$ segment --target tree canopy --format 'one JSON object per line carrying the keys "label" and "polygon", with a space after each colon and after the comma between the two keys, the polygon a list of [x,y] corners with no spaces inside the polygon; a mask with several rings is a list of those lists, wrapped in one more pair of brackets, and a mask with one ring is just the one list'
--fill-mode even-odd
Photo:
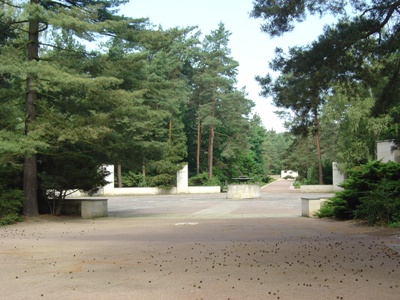
{"label": "tree canopy", "polygon": [[[380,138],[398,139],[400,121],[398,112],[399,102],[398,96],[400,81],[398,67],[400,62],[398,52],[399,45],[398,34],[400,24],[399,13],[399,1],[350,1],[343,0],[331,1],[255,1],[251,16],[263,19],[262,30],[272,36],[280,36],[293,29],[297,22],[303,22],[310,15],[316,14],[320,15],[333,14],[338,18],[336,24],[325,26],[322,34],[313,42],[307,45],[290,47],[286,53],[283,49],[277,49],[275,58],[271,63],[271,69],[280,73],[276,79],[271,74],[256,77],[262,88],[262,95],[273,96],[274,102],[280,109],[291,109],[289,126],[294,134],[315,132],[316,117],[327,123],[319,125],[332,133],[331,129],[336,128],[335,135],[337,144],[335,158],[354,164],[373,156],[374,142]],[[351,128],[345,125],[349,118],[354,118],[356,114],[370,120],[361,126]],[[353,143],[353,153],[359,153],[351,159],[345,145],[350,145],[353,139],[359,135],[367,143]],[[341,117],[333,119],[325,116],[332,115],[332,109],[338,100],[341,99]],[[370,103],[366,106],[360,106],[354,101]],[[367,153],[362,154],[362,148],[369,149]]]}
{"label": "tree canopy", "polygon": [[[163,29],[155,26],[147,19],[132,19],[119,14],[118,7],[127,1],[40,1],[32,0],[13,3],[0,1],[0,58],[2,62],[0,69],[0,160],[4,173],[14,174],[9,178],[19,178],[4,188],[24,189],[24,214],[35,216],[50,198],[65,194],[72,189],[94,190],[103,184],[105,175],[101,166],[105,164],[118,164],[130,174],[140,174],[141,185],[168,187],[174,184],[176,171],[188,160],[192,175],[196,172],[196,151],[190,151],[194,145],[199,146],[198,173],[207,172],[210,180],[214,170],[221,180],[239,175],[264,172],[261,148],[262,124],[251,122],[253,102],[247,98],[245,90],[236,88],[237,63],[230,55],[229,32],[222,23],[205,36],[195,27]],[[243,157],[250,157],[258,161],[257,167],[244,164]],[[196,131],[198,120],[200,124],[200,135]]]}

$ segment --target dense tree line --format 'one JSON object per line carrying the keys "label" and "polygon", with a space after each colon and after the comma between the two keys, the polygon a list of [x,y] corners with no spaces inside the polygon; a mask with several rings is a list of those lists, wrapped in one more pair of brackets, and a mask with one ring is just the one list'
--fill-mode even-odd
{"label": "dense tree line", "polygon": [[[330,14],[336,16],[337,22],[332,25],[325,25],[323,32],[314,42],[304,46],[292,46],[287,51],[277,48],[275,57],[270,64],[270,68],[279,74],[276,78],[271,74],[256,77],[262,88],[263,95],[272,97],[281,114],[287,121],[287,127],[294,135],[294,141],[290,149],[290,165],[304,174],[313,164],[320,183],[324,182],[324,166],[333,161],[341,162],[344,168],[364,163],[375,158],[376,141],[380,139],[393,139],[399,146],[399,103],[400,80],[399,65],[399,53],[400,3],[396,1],[337,0],[333,1],[270,1],[256,0],[251,13],[252,17],[263,19],[262,30],[271,36],[280,36],[293,29],[297,22],[302,22],[310,15],[322,15]],[[314,154],[313,160],[308,154]]]}
{"label": "dense tree line", "polygon": [[236,87],[237,62],[231,57],[228,45],[230,33],[221,22],[213,32],[203,36],[196,27],[163,29],[155,27],[148,19],[132,19],[119,14],[118,7],[127,1],[121,0],[46,0],[12,1],[0,0],[0,11],[0,154],[1,190],[24,190],[23,215],[36,216],[46,199],[62,199],[70,189],[94,190],[103,184],[106,171],[100,167],[104,164],[115,164],[139,178],[137,184],[167,187],[173,185],[176,171],[184,162],[188,162],[191,175],[207,174],[207,179],[223,181],[239,175],[250,175],[259,178],[265,175],[265,141],[266,133],[258,116],[252,116],[253,101],[247,98],[246,92]]}

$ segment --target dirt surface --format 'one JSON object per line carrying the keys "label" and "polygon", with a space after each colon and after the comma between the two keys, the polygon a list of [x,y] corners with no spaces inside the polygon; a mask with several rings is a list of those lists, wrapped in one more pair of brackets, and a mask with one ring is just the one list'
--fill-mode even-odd
{"label": "dirt surface", "polygon": [[0,227],[0,294],[2,299],[400,299],[400,257],[397,251],[400,240],[400,230],[367,227],[354,222],[337,222],[332,220],[301,217],[300,195],[287,190],[290,183],[285,181],[280,192],[270,186],[262,189],[261,199],[236,201],[225,199],[224,194],[109,198],[109,217],[92,220],[87,220],[71,217],[58,217],[40,216],[12,226]]}

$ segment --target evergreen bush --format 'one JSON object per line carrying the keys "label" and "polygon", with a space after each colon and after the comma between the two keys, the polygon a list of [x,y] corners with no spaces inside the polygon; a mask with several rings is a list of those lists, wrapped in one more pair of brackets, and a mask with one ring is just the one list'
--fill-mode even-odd
{"label": "evergreen bush", "polygon": [[400,221],[400,164],[392,162],[383,163],[379,161],[372,161],[366,164],[358,166],[348,171],[348,178],[340,185],[345,189],[339,192],[329,201],[333,208],[333,213],[335,217],[342,219],[348,219],[355,218],[367,221],[370,224],[374,224],[387,223],[385,224],[395,223]]}
{"label": "evergreen bush", "polygon": [[19,213],[21,212],[23,201],[23,191],[15,189],[11,190],[9,189],[7,190],[1,187],[0,188],[0,225],[6,225],[14,223],[20,220]]}

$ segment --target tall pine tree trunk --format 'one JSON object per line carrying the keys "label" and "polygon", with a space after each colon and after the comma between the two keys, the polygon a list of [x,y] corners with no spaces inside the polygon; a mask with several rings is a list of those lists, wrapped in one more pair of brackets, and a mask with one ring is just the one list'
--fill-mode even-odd
{"label": "tall pine tree trunk", "polygon": [[122,168],[120,163],[118,162],[117,166],[117,170],[118,186],[120,188],[122,188]]}
{"label": "tall pine tree trunk", "polygon": [[211,113],[211,117],[212,121],[210,125],[209,131],[208,146],[208,166],[209,180],[212,180],[213,174],[213,158],[214,140],[215,130],[214,125],[214,121],[213,121],[215,114],[215,99],[212,99]]}
{"label": "tall pine tree trunk", "polygon": [[209,180],[212,180],[213,174],[213,157],[214,139],[214,125],[210,125],[209,132],[209,136],[208,155],[208,166]]}
{"label": "tall pine tree trunk", "polygon": [[198,175],[200,172],[200,160],[201,142],[201,122],[200,118],[198,118],[197,123],[197,143],[196,160],[196,174]]}
{"label": "tall pine tree trunk", "polygon": [[143,183],[145,187],[146,185],[146,166],[144,158],[142,161],[142,173]]}
{"label": "tall pine tree trunk", "polygon": [[168,139],[168,144],[169,148],[171,148],[172,142],[172,133],[173,123],[172,119],[170,119],[169,124]]}
{"label": "tall pine tree trunk", "polygon": [[[37,197],[37,158],[35,154],[28,157],[25,157],[24,162],[24,184],[23,182],[24,195],[23,214],[27,216],[39,216]],[[29,134],[31,124],[36,120],[36,106],[37,94],[33,86],[34,79],[34,75],[28,74],[26,81],[26,89],[27,87],[25,102],[25,112],[26,116],[25,123],[25,135]],[[39,26],[39,22],[36,20],[29,20],[29,32],[28,39],[29,37],[28,50],[28,60],[31,61],[38,60]],[[31,4],[37,4],[39,0],[31,0]]]}
{"label": "tall pine tree trunk", "polygon": [[323,176],[322,159],[320,143],[319,127],[319,123],[318,114],[316,110],[314,112],[314,133],[316,141],[316,147],[318,160],[319,178],[319,184],[322,185],[323,183]]}

